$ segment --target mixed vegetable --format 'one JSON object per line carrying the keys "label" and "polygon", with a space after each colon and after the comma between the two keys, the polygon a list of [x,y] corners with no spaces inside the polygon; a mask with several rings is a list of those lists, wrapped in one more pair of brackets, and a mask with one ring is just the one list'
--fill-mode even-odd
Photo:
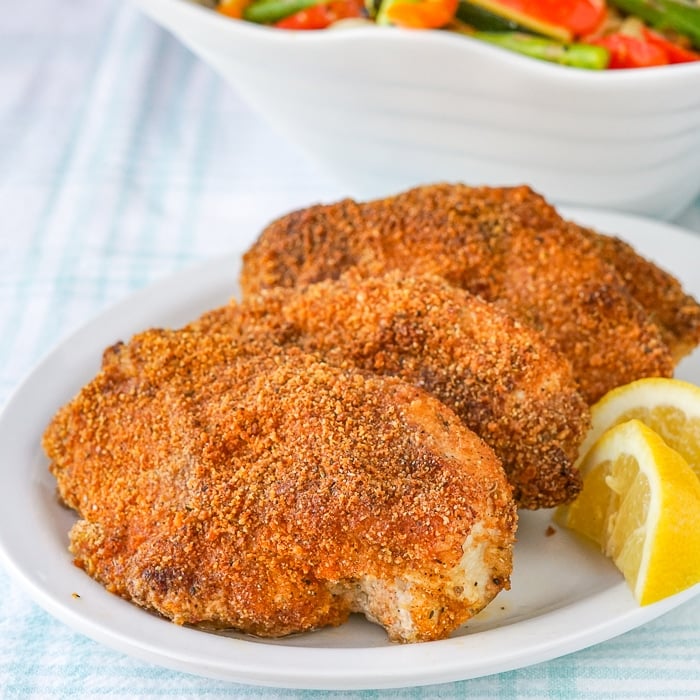
{"label": "mixed vegetable", "polygon": [[218,12],[231,17],[290,30],[310,30],[327,28],[340,22],[368,22],[414,29],[444,29],[467,35],[531,57],[580,68],[595,69],[637,68],[700,61],[700,0],[199,0],[214,6]]}

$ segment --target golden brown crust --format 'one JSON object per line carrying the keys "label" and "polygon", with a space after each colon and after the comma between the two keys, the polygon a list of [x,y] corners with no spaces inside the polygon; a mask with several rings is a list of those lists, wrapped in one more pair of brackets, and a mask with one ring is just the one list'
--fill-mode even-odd
{"label": "golden brown crust", "polygon": [[323,355],[329,361],[342,366],[354,366],[379,374],[397,376],[431,393],[454,410],[460,418],[492,447],[502,461],[519,505],[528,508],[551,507],[571,500],[580,492],[580,479],[574,468],[578,447],[589,426],[588,406],[579,394],[569,364],[536,333],[487,302],[434,276],[408,277],[395,272],[380,278],[359,279],[351,275],[297,288],[275,288],[208,313],[190,327],[204,332],[229,335],[238,342],[247,337],[266,338]]}
{"label": "golden brown crust", "polygon": [[700,342],[700,304],[684,291],[678,280],[670,274],[641,256],[627,243],[615,237],[603,235],[591,230],[585,230],[586,235],[590,236],[604,260],[613,266],[622,278],[627,289],[661,331],[663,341],[667,344],[676,362],[694,350]]}
{"label": "golden brown crust", "polygon": [[[435,398],[401,381],[333,367],[306,353],[250,342],[244,347],[212,333],[148,331],[105,352],[102,372],[58,413],[46,431],[43,443],[62,498],[81,518],[71,531],[71,548],[77,564],[115,593],[156,610],[179,623],[207,623],[273,636],[341,623],[355,609],[377,618],[397,642],[445,637],[509,583],[516,516],[509,486],[494,453]],[[465,540],[476,549],[482,570],[462,571]]]}
{"label": "golden brown crust", "polygon": [[670,351],[662,339],[659,329],[629,293],[614,268],[602,261],[591,241],[582,236],[577,228],[542,229],[535,234],[513,237],[508,256],[508,275],[499,291],[498,304],[552,341],[556,347],[570,362],[582,393],[589,403],[593,403],[613,388],[644,376],[672,376],[674,365]]}
{"label": "golden brown crust", "polygon": [[[412,189],[397,196],[361,204],[346,200],[336,204],[315,206],[283,217],[270,225],[244,257],[241,283],[245,296],[269,287],[301,285],[339,276],[350,267],[366,277],[396,269],[408,274],[435,274],[490,301],[498,301],[523,321],[534,324],[569,358],[583,395],[591,403],[613,387],[642,376],[671,376],[676,358],[700,341],[697,317],[700,309],[693,299],[674,291],[655,293],[653,286],[640,280],[634,285],[626,278],[647,266],[630,266],[619,251],[613,256],[590,231],[563,220],[552,206],[528,187],[495,188],[442,184]],[[662,289],[671,290],[668,275],[660,271],[656,275],[666,283]],[[603,333],[593,332],[604,324]]]}

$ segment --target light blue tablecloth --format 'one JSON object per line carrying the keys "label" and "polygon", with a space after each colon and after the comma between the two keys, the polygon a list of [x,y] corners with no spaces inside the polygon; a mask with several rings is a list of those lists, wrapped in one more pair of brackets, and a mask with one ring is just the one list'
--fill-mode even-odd
{"label": "light blue tablecloth", "polygon": [[[265,222],[289,209],[345,195],[290,146],[280,141],[212,72],[192,57],[182,46],[126,4],[112,0],[36,0],[6,6],[0,24],[0,406],[40,357],[72,330],[130,292],[198,260],[245,247]],[[599,646],[550,662],[496,676],[426,688],[328,693],[248,687],[173,672],[126,657],[75,633],[44,611],[0,568],[0,697],[135,697],[347,698],[614,698],[700,697],[700,599],[696,600],[656,621]],[[682,222],[700,232],[700,205],[684,215]],[[0,470],[18,467],[1,462]]]}

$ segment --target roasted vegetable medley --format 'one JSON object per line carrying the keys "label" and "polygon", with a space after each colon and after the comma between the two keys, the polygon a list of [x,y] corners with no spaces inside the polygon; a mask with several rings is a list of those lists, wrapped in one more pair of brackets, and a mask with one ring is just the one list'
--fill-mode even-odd
{"label": "roasted vegetable medley", "polygon": [[373,23],[412,29],[440,29],[467,35],[531,57],[574,67],[598,70],[647,67],[700,61],[700,0],[198,0],[230,17],[289,30],[324,29],[338,24]]}

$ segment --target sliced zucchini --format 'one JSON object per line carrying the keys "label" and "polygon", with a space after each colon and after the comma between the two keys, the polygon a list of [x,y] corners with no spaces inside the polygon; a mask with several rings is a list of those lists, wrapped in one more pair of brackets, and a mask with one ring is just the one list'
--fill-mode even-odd
{"label": "sliced zucchini", "polygon": [[[460,6],[471,6],[486,12],[491,16],[499,18],[504,21],[512,23],[509,28],[512,32],[515,28],[555,39],[564,42],[571,42],[573,38],[571,32],[564,27],[558,26],[522,13],[497,0],[461,0]],[[503,29],[472,26],[476,29],[482,29],[486,31],[503,31]],[[458,18],[465,22],[470,23],[460,15],[458,9]]]}
{"label": "sliced zucchini", "polygon": [[502,31],[525,31],[525,28],[516,22],[498,14],[496,14],[472,2],[468,2],[464,0],[460,0],[457,10],[456,15],[458,19],[467,24],[476,30],[497,32]]}

